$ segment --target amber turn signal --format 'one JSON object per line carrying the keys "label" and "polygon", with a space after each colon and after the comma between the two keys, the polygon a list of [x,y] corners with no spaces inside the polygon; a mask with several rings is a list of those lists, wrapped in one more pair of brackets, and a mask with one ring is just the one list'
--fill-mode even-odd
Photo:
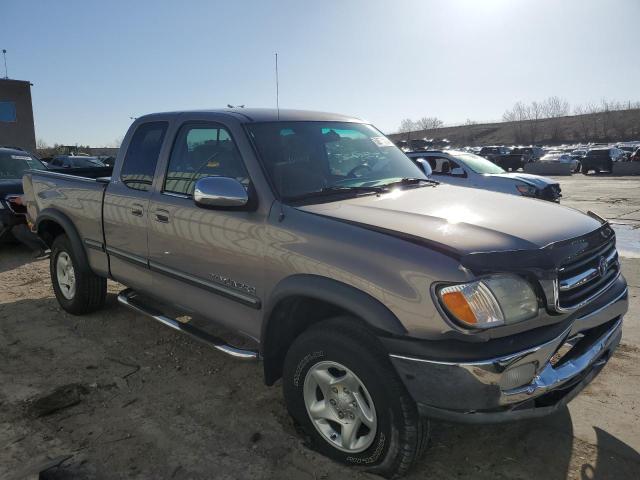
{"label": "amber turn signal", "polygon": [[477,324],[477,319],[465,297],[460,291],[454,291],[452,292],[444,293],[442,296],[442,300],[447,309],[459,320],[471,325]]}

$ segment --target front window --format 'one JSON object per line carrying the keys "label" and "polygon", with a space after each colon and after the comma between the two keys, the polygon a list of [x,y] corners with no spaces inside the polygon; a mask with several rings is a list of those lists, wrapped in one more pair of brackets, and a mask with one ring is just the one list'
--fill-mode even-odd
{"label": "front window", "polygon": [[223,126],[213,123],[196,123],[183,126],[177,136],[170,158],[164,185],[164,191],[188,196],[193,194],[197,180],[204,177],[213,176],[218,176],[234,178],[246,186],[249,184],[249,178],[238,149],[230,134]]}
{"label": "front window", "polygon": [[469,153],[456,153],[453,157],[460,160],[474,172],[480,174],[496,174],[505,173],[505,170],[492,162],[480,156]]}
{"label": "front window", "polygon": [[285,198],[295,198],[329,189],[377,187],[407,179],[426,179],[423,172],[396,146],[371,125],[345,122],[275,122],[250,124],[247,128],[268,173],[279,194]]}
{"label": "front window", "polygon": [[21,179],[24,174],[27,170],[44,170],[45,166],[38,160],[26,154],[4,153],[0,153],[0,179]]}

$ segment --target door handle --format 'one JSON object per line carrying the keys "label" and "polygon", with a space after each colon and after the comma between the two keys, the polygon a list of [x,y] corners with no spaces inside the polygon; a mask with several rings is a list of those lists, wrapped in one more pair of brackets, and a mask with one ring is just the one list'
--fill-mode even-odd
{"label": "door handle", "polygon": [[157,222],[164,223],[169,223],[169,211],[161,209],[159,209],[154,212],[154,217]]}
{"label": "door handle", "polygon": [[142,205],[138,204],[131,204],[130,211],[131,215],[142,217],[144,213],[144,208]]}

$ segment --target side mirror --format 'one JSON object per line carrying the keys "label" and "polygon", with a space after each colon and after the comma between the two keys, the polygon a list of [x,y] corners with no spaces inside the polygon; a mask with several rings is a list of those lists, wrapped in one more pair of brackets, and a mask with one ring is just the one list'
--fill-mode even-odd
{"label": "side mirror", "polygon": [[241,207],[247,205],[249,201],[248,193],[243,185],[237,179],[226,177],[205,177],[198,180],[195,185],[194,194],[194,201],[196,205],[206,208],[211,207],[225,208],[228,207]]}
{"label": "side mirror", "polygon": [[427,177],[431,176],[433,172],[431,166],[428,161],[422,158],[417,158],[416,161],[418,165],[422,170]]}
{"label": "side mirror", "polygon": [[455,167],[457,168],[453,168],[450,172],[450,175],[453,176],[464,177],[466,176],[466,172],[460,167]]}

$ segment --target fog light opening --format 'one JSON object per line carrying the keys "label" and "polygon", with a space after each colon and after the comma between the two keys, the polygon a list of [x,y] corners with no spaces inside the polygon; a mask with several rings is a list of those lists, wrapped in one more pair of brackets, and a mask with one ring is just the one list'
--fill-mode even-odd
{"label": "fog light opening", "polygon": [[531,383],[531,382],[535,376],[536,370],[535,363],[528,363],[507,370],[503,373],[500,379],[499,383],[501,390],[510,390]]}

